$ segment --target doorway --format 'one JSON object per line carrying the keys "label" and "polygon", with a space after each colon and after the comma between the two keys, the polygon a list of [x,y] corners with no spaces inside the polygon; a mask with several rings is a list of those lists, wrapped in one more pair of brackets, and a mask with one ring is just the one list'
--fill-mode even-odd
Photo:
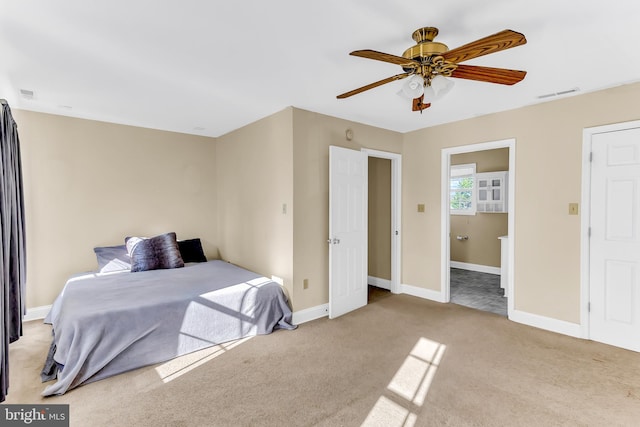
{"label": "doorway", "polygon": [[487,311],[506,317],[508,295],[501,286],[501,263],[501,245],[508,234],[508,219],[506,186],[509,167],[509,148],[499,148],[451,155],[450,202],[450,302],[483,311]]}
{"label": "doorway", "polygon": [[[389,186],[389,189],[381,188],[382,197],[388,197],[389,219],[382,215],[382,221],[389,223],[388,227],[383,224],[369,224],[369,236],[376,238],[376,233],[389,233],[385,236],[380,236],[379,242],[388,247],[368,256],[368,261],[374,262],[378,259],[389,259],[388,270],[384,268],[381,275],[389,277],[388,281],[385,277],[369,276],[376,286],[388,290],[392,293],[400,293],[400,276],[401,256],[400,252],[401,242],[400,222],[401,214],[401,155],[377,150],[362,149],[370,163],[376,165],[382,176],[377,178],[368,177],[368,184],[383,187]],[[387,202],[380,199],[376,205],[384,209]],[[368,208],[376,207],[369,203]],[[385,167],[390,169],[387,174]],[[377,272],[381,270],[370,270]],[[385,182],[388,178],[390,182]]]}
{"label": "doorway", "polygon": [[389,292],[391,288],[391,171],[391,160],[369,156],[368,161],[368,240],[367,244],[368,272],[367,282],[369,287],[369,303],[377,297]]}
{"label": "doorway", "polygon": [[[444,149],[442,150],[441,167],[442,174],[441,213],[441,251],[442,255],[441,270],[441,286],[444,302],[451,302],[452,294],[452,274],[462,273],[456,270],[452,272],[451,268],[461,266],[470,271],[477,270],[479,275],[486,274],[494,274],[493,281],[499,282],[504,289],[504,294],[508,295],[506,307],[507,318],[514,308],[514,254],[515,230],[514,226],[515,200],[515,139],[509,139]],[[507,187],[506,196],[507,225],[506,236],[499,236],[505,238],[498,241],[497,236],[494,245],[504,245],[500,250],[500,268],[483,268],[483,265],[471,262],[459,264],[451,261],[452,247],[452,242],[460,243],[460,246],[453,249],[467,248],[471,245],[463,246],[469,242],[470,236],[462,232],[452,233],[452,225],[450,205],[450,169],[455,155],[471,156],[475,153],[499,149],[508,149],[508,174],[504,175],[504,181]],[[479,212],[492,212],[488,209],[498,209],[493,206],[484,206],[484,210],[478,205]],[[487,303],[487,311],[491,311],[492,304]],[[481,277],[480,283],[487,278]],[[478,215],[492,215],[486,213]],[[460,222],[465,223],[464,219]]]}

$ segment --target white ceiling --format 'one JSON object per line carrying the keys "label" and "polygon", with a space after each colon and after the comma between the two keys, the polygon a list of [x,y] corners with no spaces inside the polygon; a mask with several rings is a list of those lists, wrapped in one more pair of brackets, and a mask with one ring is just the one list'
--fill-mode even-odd
{"label": "white ceiling", "polygon": [[[640,80],[640,0],[611,0],[607,2],[588,0],[462,0],[268,0],[218,1],[114,0],[98,2],[82,0],[0,0],[0,96],[15,108],[215,137],[291,106],[401,132],[551,100],[537,97],[578,87],[583,93]],[[528,76],[514,87],[457,79],[455,89],[422,114],[411,111],[411,102],[396,95],[403,81],[397,81],[340,101],[336,95],[402,72],[400,66],[347,55],[355,49],[372,49],[398,55],[413,44],[412,31],[425,26],[438,26],[440,33],[436,40],[454,48],[505,29],[522,32],[528,44],[471,60],[467,64],[526,70]],[[21,89],[34,91],[33,100],[20,95]]]}

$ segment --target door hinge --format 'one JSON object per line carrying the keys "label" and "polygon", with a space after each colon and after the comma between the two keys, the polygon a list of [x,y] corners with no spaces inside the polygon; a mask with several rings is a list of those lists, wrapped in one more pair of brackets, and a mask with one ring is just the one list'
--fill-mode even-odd
{"label": "door hinge", "polygon": [[588,304],[587,309],[589,313],[591,310],[591,304],[589,301]]}
{"label": "door hinge", "polygon": [[588,237],[591,237],[591,227],[588,227],[588,233],[587,231]]}
{"label": "door hinge", "polygon": [[593,160],[593,152],[590,152],[589,157],[589,162],[592,162]]}

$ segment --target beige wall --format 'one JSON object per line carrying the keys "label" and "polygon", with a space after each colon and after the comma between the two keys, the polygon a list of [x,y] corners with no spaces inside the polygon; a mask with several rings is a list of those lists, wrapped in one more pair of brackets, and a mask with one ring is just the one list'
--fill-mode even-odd
{"label": "beige wall", "polygon": [[[508,234],[508,214],[504,213],[478,213],[474,215],[450,215],[450,260],[455,261],[485,266],[500,267],[501,261],[501,246],[498,237]],[[509,148],[500,148],[502,149],[487,150],[451,155],[451,165],[476,163],[476,173],[500,171],[509,171]],[[458,235],[469,236],[469,240],[456,240]]]}
{"label": "beige wall", "polygon": [[[400,154],[402,143],[402,134],[365,125],[293,108],[294,125],[293,139],[294,167],[294,278],[294,310],[300,310],[327,303],[329,298],[328,273],[328,246],[326,242],[328,237],[329,157],[329,146],[334,145],[354,149],[368,148]],[[348,128],[352,129],[354,136],[352,141],[346,141],[345,132]],[[303,280],[308,279],[309,289],[303,289]]]}
{"label": "beige wall", "polygon": [[153,235],[175,230],[179,239],[198,237],[202,239],[208,257],[217,257],[215,185],[215,139],[19,110],[14,110],[13,114],[18,126],[21,144],[24,182],[27,241],[27,308],[51,304],[71,274],[96,269],[97,265],[93,250],[94,246],[123,244],[127,235]]}
{"label": "beige wall", "polygon": [[220,137],[216,140],[216,189],[217,199],[220,255],[224,259],[269,277],[273,275],[281,277],[291,296],[293,279],[293,149],[292,145],[293,119],[292,108],[286,109]]}
{"label": "beige wall", "polygon": [[[369,148],[399,153],[401,145],[401,134],[294,108],[287,109],[218,138],[216,143],[217,201],[219,208],[219,245],[222,258],[269,276],[273,274],[283,278],[295,311],[328,303],[328,204],[329,182],[328,169],[329,145],[336,145],[354,149]],[[354,141],[346,142],[345,131],[348,127],[354,131]],[[287,204],[287,214],[282,213],[282,204]],[[309,287],[304,289],[304,279]]]}
{"label": "beige wall", "polygon": [[[579,324],[580,278],[580,216],[568,216],[568,203],[581,201],[581,153],[583,128],[640,119],[640,84],[636,83],[535,105],[523,108],[429,128],[404,134],[403,154],[403,283],[440,291],[440,265],[442,255],[440,251],[440,161],[442,148],[513,138],[516,138],[515,262],[514,303],[517,310]],[[423,215],[414,211],[415,203],[425,203],[427,208]]]}
{"label": "beige wall", "polygon": [[[367,148],[400,153],[402,134],[292,108],[287,109],[215,139],[24,111],[14,111],[22,143],[27,221],[28,267],[27,304],[29,308],[51,304],[70,274],[96,269],[93,246],[121,244],[127,235],[152,235],[174,230],[180,238],[201,237],[209,258],[219,257],[266,275],[281,276],[290,294],[294,311],[328,303],[328,146],[338,145],[354,149]],[[350,143],[345,140],[346,128],[352,128],[356,137]],[[308,279],[309,289],[303,289],[303,279]]]}
{"label": "beige wall", "polygon": [[391,160],[379,158],[370,157],[368,167],[368,275],[377,278],[391,280]]}
{"label": "beige wall", "polygon": [[[27,307],[51,304],[69,274],[95,268],[94,245],[119,244],[127,234],[154,234],[174,230],[179,238],[202,237],[209,257],[220,252],[224,258],[267,275],[276,274],[284,279],[296,311],[328,303],[328,146],[337,145],[353,149],[368,148],[398,153],[403,155],[402,284],[440,291],[440,224],[441,152],[442,148],[516,138],[515,283],[514,303],[517,310],[575,323],[579,322],[579,280],[580,216],[568,216],[568,202],[580,202],[582,130],[587,127],[640,119],[640,84],[633,84],[402,134],[293,108],[288,109],[217,139],[192,136],[15,110],[22,144],[27,218],[28,258]],[[354,139],[346,142],[345,129],[354,129]],[[414,209],[419,202],[427,206],[423,214]],[[303,280],[308,278],[309,288],[303,290]]]}

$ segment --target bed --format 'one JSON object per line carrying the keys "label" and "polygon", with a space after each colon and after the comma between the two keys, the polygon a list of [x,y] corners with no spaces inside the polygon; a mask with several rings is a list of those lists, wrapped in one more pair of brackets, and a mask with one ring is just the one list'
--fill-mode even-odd
{"label": "bed", "polygon": [[147,365],[158,363],[210,346],[253,335],[270,333],[276,329],[295,329],[286,295],[281,285],[258,274],[221,260],[212,260],[207,262],[185,263],[182,268],[156,269],[145,271],[120,270],[76,275],[70,278],[54,303],[45,321],[53,326],[53,339],[43,372],[43,381],[53,376],[57,381],[46,387],[42,394],[46,396],[62,394],[75,387]]}

